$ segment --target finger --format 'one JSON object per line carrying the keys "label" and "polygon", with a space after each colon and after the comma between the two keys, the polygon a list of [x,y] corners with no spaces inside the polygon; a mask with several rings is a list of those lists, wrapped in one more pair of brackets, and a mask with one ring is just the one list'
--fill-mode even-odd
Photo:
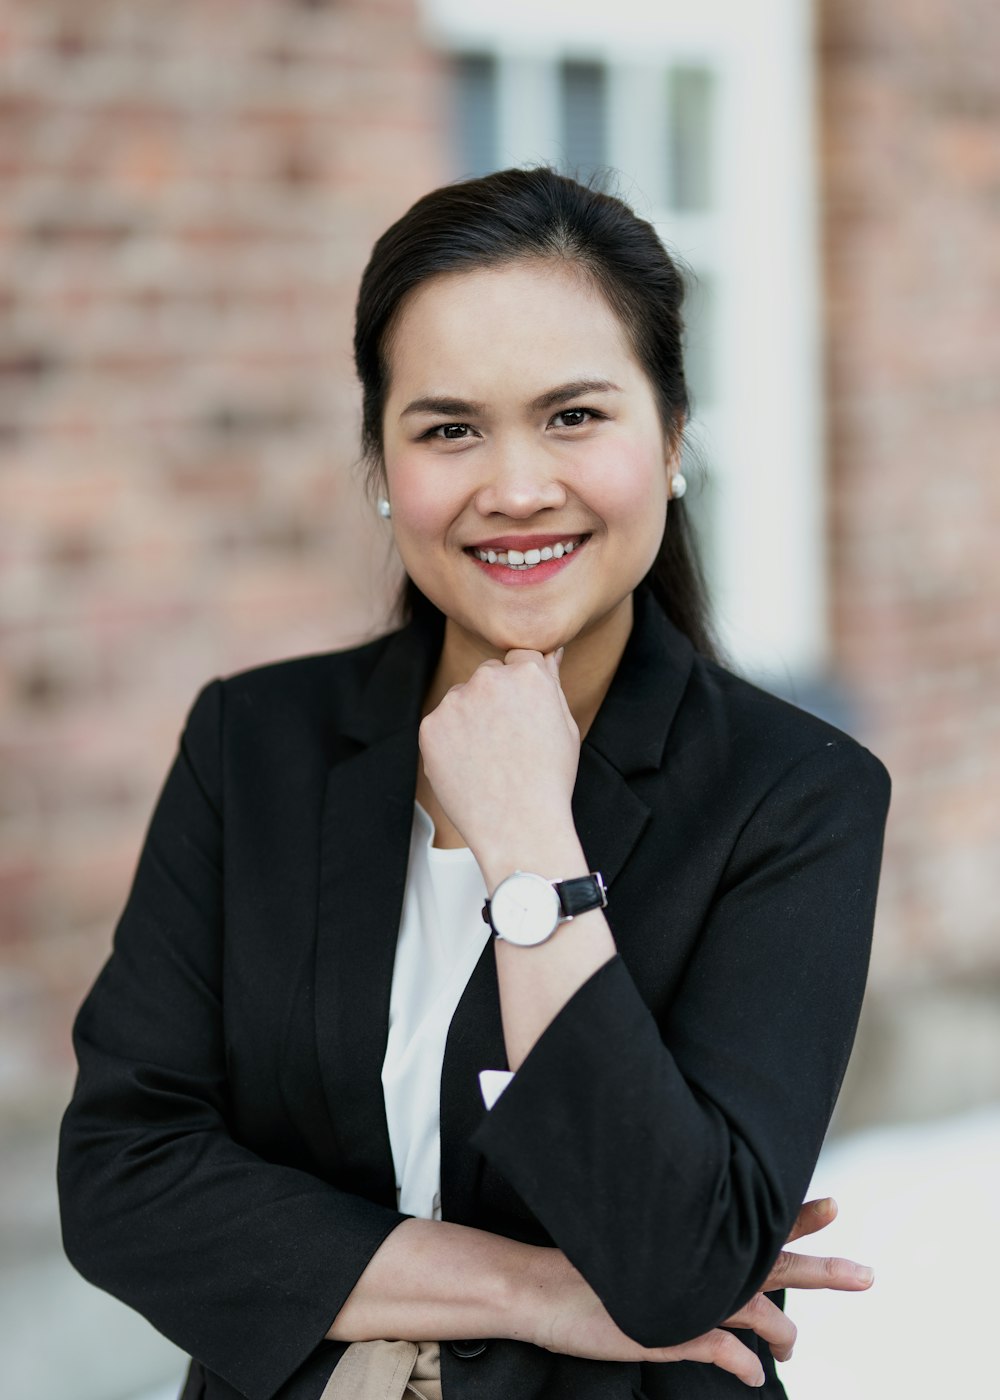
{"label": "finger", "polygon": [[557,693],[564,718],[570,731],[578,744],[580,740],[579,730],[562,686],[560,674],[557,667],[553,665],[553,678],[556,684]]}
{"label": "finger", "polygon": [[757,1293],[740,1311],[725,1321],[724,1326],[749,1329],[768,1343],[775,1360],[784,1361],[790,1357],[797,1335],[797,1328],[790,1318],[781,1309],[761,1293]]}
{"label": "finger", "polygon": [[870,1287],[874,1279],[874,1271],[869,1267],[844,1258],[814,1256],[782,1251],[761,1287],[761,1293],[783,1288],[828,1289],[839,1291],[862,1291]]}
{"label": "finger", "polygon": [[830,1224],[837,1217],[838,1209],[836,1201],[831,1196],[806,1202],[801,1208],[786,1242],[790,1243],[801,1237],[814,1233]]}
{"label": "finger", "polygon": [[555,652],[547,653],[545,659],[561,699],[564,715],[572,721],[572,717],[562,684],[561,675],[562,658],[565,648],[560,646]]}
{"label": "finger", "polygon": [[685,1355],[697,1360],[708,1362],[733,1375],[749,1386],[758,1387],[763,1386],[765,1378],[763,1368],[756,1353],[742,1343],[732,1333],[719,1329],[715,1329],[690,1345],[692,1350],[685,1347]]}
{"label": "finger", "polygon": [[507,650],[504,656],[503,664],[522,664],[529,662],[544,664],[544,654],[537,650],[518,648]]}

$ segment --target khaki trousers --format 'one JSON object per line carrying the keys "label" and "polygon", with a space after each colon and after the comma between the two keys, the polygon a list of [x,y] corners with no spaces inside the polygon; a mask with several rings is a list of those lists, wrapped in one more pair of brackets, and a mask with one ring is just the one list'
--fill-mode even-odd
{"label": "khaki trousers", "polygon": [[442,1400],[439,1343],[380,1340],[350,1343],[329,1379],[319,1400]]}

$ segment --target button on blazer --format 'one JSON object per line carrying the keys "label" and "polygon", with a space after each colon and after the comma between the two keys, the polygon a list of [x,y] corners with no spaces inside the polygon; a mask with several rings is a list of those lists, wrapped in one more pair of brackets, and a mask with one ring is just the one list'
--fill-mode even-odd
{"label": "button on blazer", "polygon": [[[79,1078],[61,1128],[58,1172],[65,1250],[81,1274],[132,1306],[191,1356],[184,1400],[316,1400],[346,1346],[323,1337],[380,1243],[401,1222],[380,1077],[415,795],[420,711],[441,644],[441,631],[415,622],[359,647],[272,663],[208,683],[193,700],[173,763],[156,803],[110,956],[74,1021]],[[478,1070],[507,1067],[492,945],[487,942],[449,1028],[441,1084],[442,1218],[564,1251],[620,1328],[646,1347],[676,1344],[718,1326],[758,1290],[787,1237],[809,1183],[850,1053],[866,977],[890,784],[884,765],[853,738],[697,653],[642,584],[624,656],[582,747],[572,811],[589,866],[605,875],[616,952],[561,1007],[491,1111],[480,1097]],[[443,1393],[451,1400],[742,1396],[743,1384],[710,1365],[597,1362],[502,1338],[476,1338],[441,1347]],[[743,1332],[766,1366],[766,1395],[784,1394],[765,1345]]]}

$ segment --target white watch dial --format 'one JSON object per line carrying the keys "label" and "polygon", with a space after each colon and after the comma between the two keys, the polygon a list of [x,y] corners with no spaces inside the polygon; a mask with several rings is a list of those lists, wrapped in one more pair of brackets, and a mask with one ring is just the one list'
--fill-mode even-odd
{"label": "white watch dial", "polygon": [[499,935],[506,940],[525,947],[544,941],[553,932],[561,917],[561,906],[558,894],[551,882],[538,875],[527,872],[514,872],[497,886],[490,903],[490,911],[493,925]]}

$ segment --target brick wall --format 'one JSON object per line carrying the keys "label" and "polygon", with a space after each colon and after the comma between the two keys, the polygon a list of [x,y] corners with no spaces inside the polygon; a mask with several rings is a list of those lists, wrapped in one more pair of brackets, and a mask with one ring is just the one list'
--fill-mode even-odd
{"label": "brick wall", "polygon": [[358,417],[349,351],[355,285],[375,235],[443,175],[436,64],[419,41],[412,0],[61,0],[19,0],[0,17],[0,266],[0,763],[0,1111],[62,1101],[71,1069],[67,1023],[108,947],[155,793],[169,765],[186,708],[203,681],[247,664],[351,642],[377,625],[392,576],[353,471]]}
{"label": "brick wall", "polygon": [[820,6],[820,69],[827,320],[829,447],[835,638],[839,663],[876,727],[871,741],[895,777],[872,985],[888,992],[942,978],[974,988],[1000,981],[1000,423],[1000,10],[989,0],[885,0],[828,0]]}
{"label": "brick wall", "polygon": [[[0,956],[0,1113],[63,1102],[71,1069],[68,1020],[105,952],[186,707],[205,679],[259,661],[350,642],[376,626],[388,588],[384,551],[352,474],[358,417],[348,349],[355,286],[373,237],[417,195],[444,178],[439,71],[417,37],[413,0],[11,0],[0,19]],[[869,1020],[860,1065],[884,1065],[862,1117],[884,1108],[895,1062],[914,1084],[938,1067],[941,1104],[968,1066],[1000,1065],[994,1018],[964,993],[993,995],[1000,971],[1000,474],[992,459],[1000,433],[1000,78],[1000,10],[987,2],[825,0],[819,14],[834,637],[841,673],[859,698],[871,743],[895,776],[873,977],[874,1006],[924,1005],[933,979],[946,979],[950,1001],[900,1024]],[[930,1020],[949,1025],[953,1055],[913,1069]]]}

